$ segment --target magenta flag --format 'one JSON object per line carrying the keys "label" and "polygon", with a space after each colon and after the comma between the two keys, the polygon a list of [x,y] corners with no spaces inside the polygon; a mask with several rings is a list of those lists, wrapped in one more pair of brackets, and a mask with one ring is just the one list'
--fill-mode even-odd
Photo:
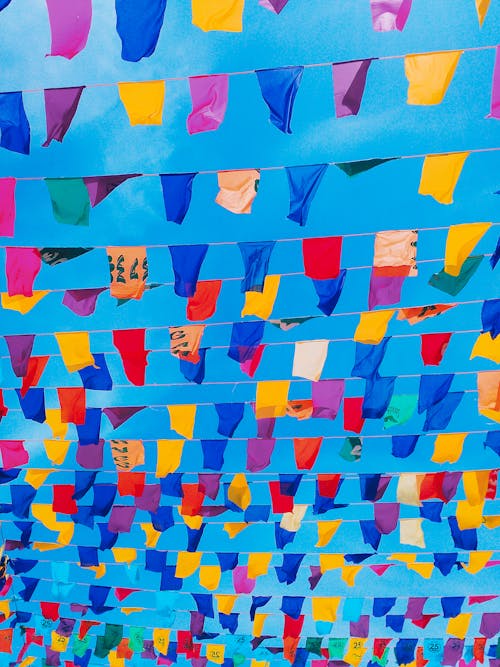
{"label": "magenta flag", "polygon": [[140,176],[137,172],[136,174],[100,176],[94,177],[84,177],[84,183],[88,192],[91,206],[94,207],[104,200],[109,194],[126,180]]}
{"label": "magenta flag", "polygon": [[92,19],[92,0],[46,0],[51,31],[51,47],[50,56],[60,56],[71,59],[85,48],[87,41]]}
{"label": "magenta flag", "polygon": [[36,276],[40,270],[41,266],[41,259],[39,251],[33,248],[6,247],[6,271],[8,292],[9,296],[22,295],[29,297],[33,296],[33,284]]}
{"label": "magenta flag", "polygon": [[16,212],[15,192],[16,184],[16,179],[12,178],[2,178],[0,181],[0,236],[9,237],[14,237],[14,231]]}
{"label": "magenta flag", "polygon": [[225,74],[206,76],[190,77],[189,82],[192,105],[192,111],[189,115],[187,121],[187,128],[190,135],[194,134],[218,129],[224,119],[228,100],[229,77]]}
{"label": "magenta flag", "polygon": [[27,464],[29,461],[29,456],[24,447],[24,441],[2,440],[0,442],[0,450],[2,458],[2,469],[7,470]]}
{"label": "magenta flag", "polygon": [[274,13],[279,14],[284,8],[287,4],[289,0],[259,0],[259,5],[274,12]]}
{"label": "magenta flag", "polygon": [[106,291],[106,288],[88,288],[84,289],[67,290],[65,291],[62,303],[78,316],[88,316],[94,313],[98,296],[104,291]]}
{"label": "magenta flag", "polygon": [[337,118],[358,114],[365,88],[367,73],[372,60],[368,59],[366,60],[353,61],[338,63],[334,63],[332,67],[334,90],[334,97],[335,113]]}
{"label": "magenta flag", "polygon": [[84,89],[84,85],[79,87],[65,88],[45,89],[44,94],[46,118],[46,124],[47,138],[42,147],[47,147],[53,139],[61,143],[70,125],[77,110],[80,98]]}
{"label": "magenta flag", "polygon": [[500,46],[496,46],[496,55],[493,76],[492,88],[491,103],[491,108],[490,117],[500,119]]}
{"label": "magenta flag", "polygon": [[395,30],[402,31],[404,28],[411,10],[412,4],[412,0],[370,0],[371,7],[373,30],[383,32]]}
{"label": "magenta flag", "polygon": [[245,566],[236,566],[233,570],[233,585],[235,593],[240,594],[248,594],[252,592],[255,588],[256,580],[248,577],[248,568],[245,564]]}

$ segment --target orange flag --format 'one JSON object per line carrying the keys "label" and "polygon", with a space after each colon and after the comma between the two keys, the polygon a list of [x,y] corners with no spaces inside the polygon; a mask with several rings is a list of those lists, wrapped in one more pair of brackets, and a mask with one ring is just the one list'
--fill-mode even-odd
{"label": "orange flag", "polygon": [[148,263],[145,247],[108,247],[107,250],[111,281],[110,288],[110,292],[111,296],[120,299],[141,299],[145,289],[148,275]]}

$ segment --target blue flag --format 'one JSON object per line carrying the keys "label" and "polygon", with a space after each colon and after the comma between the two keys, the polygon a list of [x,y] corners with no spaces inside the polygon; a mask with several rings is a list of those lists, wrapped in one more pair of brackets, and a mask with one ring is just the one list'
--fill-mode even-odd
{"label": "blue flag", "polygon": [[390,628],[397,633],[401,633],[403,629],[405,619],[405,615],[386,615],[386,627]]}
{"label": "blue flag", "polygon": [[279,522],[275,522],[275,541],[277,549],[283,550],[287,544],[289,544],[293,542],[297,532],[292,532],[285,529],[281,527]]}
{"label": "blue flag", "polygon": [[219,419],[218,424],[217,432],[221,435],[231,438],[233,435],[237,427],[243,418],[245,403],[220,403],[214,405]]}
{"label": "blue flag", "polygon": [[90,606],[93,613],[98,614],[103,613],[112,609],[112,607],[108,607],[104,606],[104,602],[105,603],[111,588],[102,586],[90,585],[88,594],[91,605]]}
{"label": "blue flag", "polygon": [[418,413],[420,414],[442,400],[447,395],[454,377],[453,374],[437,374],[432,375],[422,375],[420,379],[418,406]]}
{"label": "blue flag", "polygon": [[164,174],[160,175],[165,211],[167,220],[178,224],[182,223],[188,211],[191,201],[193,180],[197,173],[183,173],[181,174]]}
{"label": "blue flag", "polygon": [[393,457],[400,458],[406,458],[411,455],[414,451],[420,435],[402,435],[400,436],[392,436],[392,447],[391,452]]}
{"label": "blue flag", "polygon": [[270,257],[275,245],[275,241],[267,241],[263,242],[244,242],[238,243],[244,266],[245,276],[241,283],[241,292],[246,292],[250,291],[257,292],[263,292],[265,279],[268,273]]}
{"label": "blue flag", "polygon": [[264,333],[265,321],[245,321],[243,322],[237,322],[233,323],[231,335],[230,346],[228,352],[228,356],[232,359],[240,363],[244,362],[252,358],[261,342]]}
{"label": "blue flag", "polygon": [[464,597],[444,597],[440,599],[444,618],[453,618],[457,616],[461,613],[461,609],[465,599]]}
{"label": "blue flag", "polygon": [[161,574],[160,591],[171,590],[182,590],[183,579],[175,577],[176,565],[167,565],[164,569]]}
{"label": "blue flag", "polygon": [[356,342],[355,357],[355,362],[351,372],[351,377],[358,377],[368,379],[372,378],[377,372],[383,360],[390,337],[386,337],[377,345],[373,345],[360,343]]}
{"label": "blue flag", "polygon": [[477,529],[472,529],[460,530],[455,516],[449,516],[448,521],[451,533],[455,548],[466,550],[477,550]]}
{"label": "blue flag", "polygon": [[293,618],[293,619],[297,619],[300,617],[302,608],[305,599],[304,597],[282,596],[282,603],[280,609],[283,613]]}
{"label": "blue flag", "polygon": [[500,259],[500,235],[499,237],[496,246],[495,250],[490,258],[490,265],[493,271],[495,269],[497,264]]}
{"label": "blue flag", "polygon": [[399,639],[394,649],[395,658],[398,665],[406,665],[412,663],[414,660],[415,654],[415,650],[419,639],[413,639],[405,638],[403,639]]}
{"label": "blue flag", "polygon": [[150,512],[150,516],[153,527],[156,531],[160,532],[164,532],[168,529],[174,525],[173,512],[173,507],[169,505],[160,507],[154,512]]}
{"label": "blue flag", "polygon": [[113,386],[112,379],[103,353],[95,353],[92,355],[94,358],[94,365],[82,369],[78,371],[84,388],[87,389],[107,391],[111,390]]}
{"label": "blue flag", "polygon": [[444,502],[438,501],[433,501],[431,502],[425,502],[421,504],[420,511],[420,516],[433,522],[439,523],[443,520],[441,518],[441,514],[443,507]]}
{"label": "blue flag", "polygon": [[196,364],[179,356],[179,361],[180,369],[186,380],[200,385],[203,381],[205,376],[206,356],[207,348],[201,348],[198,350],[199,360]]}
{"label": "blue flag", "polygon": [[79,500],[84,497],[89,490],[93,487],[97,475],[97,471],[75,471],[75,481],[73,497],[74,500]]}
{"label": "blue flag", "polygon": [[39,582],[39,579],[29,577],[25,577],[21,576],[20,578],[25,588],[19,591],[20,596],[26,603],[30,600]]}
{"label": "blue flag", "polygon": [[122,42],[122,59],[126,61],[137,62],[144,57],[149,57],[154,53],[163,23],[167,0],[115,0],[116,18],[117,16],[116,28]]}
{"label": "blue flag", "polygon": [[28,518],[31,505],[36,495],[37,490],[27,484],[25,485],[11,485],[10,488],[12,504],[12,513],[18,518]]}
{"label": "blue flag", "polygon": [[373,603],[373,617],[382,617],[386,615],[394,606],[396,602],[397,598],[374,598]]}
{"label": "blue flag", "polygon": [[87,546],[78,546],[79,562],[82,567],[90,567],[99,566],[98,550],[97,547]]}
{"label": "blue flag", "polygon": [[94,498],[92,506],[92,512],[94,516],[107,516],[113,506],[117,490],[117,484],[95,484],[93,487],[93,494]]}
{"label": "blue flag", "polygon": [[163,552],[152,549],[146,549],[145,565],[145,569],[149,571],[154,572],[160,573],[165,569],[166,565],[167,552],[163,551]]}
{"label": "blue flag", "polygon": [[0,11],[1,11],[7,7],[10,4],[11,0],[0,0]]}
{"label": "blue flag", "polygon": [[201,444],[203,455],[203,468],[217,471],[221,470],[224,464],[224,454],[227,444],[227,440],[201,440]]}
{"label": "blue flag", "polygon": [[229,553],[223,552],[221,553],[216,553],[221,571],[222,572],[233,570],[238,564],[238,559],[239,553]]}
{"label": "blue flag", "polygon": [[290,194],[290,207],[288,217],[289,219],[298,223],[302,226],[306,224],[308,217],[310,207],[323,177],[328,167],[327,163],[318,165],[313,165],[290,167],[286,167]]}
{"label": "blue flag", "polygon": [[296,579],[298,570],[305,554],[284,554],[282,565],[275,567],[276,574],[280,583],[292,584]]}
{"label": "blue flag", "polygon": [[500,299],[485,300],[482,307],[481,315],[483,332],[490,332],[491,338],[494,339],[500,334]]}
{"label": "blue flag", "polygon": [[219,622],[222,629],[227,629],[233,635],[237,629],[238,625],[238,621],[239,615],[238,613],[233,613],[229,614],[219,613]]}
{"label": "blue flag", "polygon": [[484,442],[484,447],[490,449],[500,457],[500,431],[489,431]]}
{"label": "blue flag", "polygon": [[377,550],[380,543],[381,535],[379,531],[376,526],[375,521],[370,519],[371,520],[360,520],[359,523],[363,538],[365,544],[370,544],[374,550]]}
{"label": "blue flag", "polygon": [[42,388],[30,388],[23,397],[20,389],[16,389],[16,391],[21,409],[25,418],[42,424],[46,420],[44,389]]}
{"label": "blue flag", "polygon": [[340,298],[347,274],[347,269],[341,269],[338,277],[334,279],[318,280],[313,279],[312,281],[318,297],[319,299],[317,306],[326,316],[330,316],[337,304]]}
{"label": "blue flag", "polygon": [[442,430],[446,429],[455,411],[463,398],[464,392],[451,392],[445,396],[445,398],[438,403],[429,408],[427,412],[427,416],[423,427],[424,431],[435,430]]}
{"label": "blue flag", "polygon": [[362,408],[362,417],[365,419],[377,419],[383,417],[388,407],[393,394],[396,377],[374,377],[366,381],[366,388]]}
{"label": "blue flag", "polygon": [[81,425],[76,425],[79,445],[84,446],[98,443],[99,439],[102,413],[100,408],[87,408],[85,414],[85,423]]}
{"label": "blue flag", "polygon": [[257,596],[252,596],[252,604],[250,610],[250,618],[253,623],[255,617],[255,613],[257,609],[262,607],[266,605],[271,599],[271,597]]}
{"label": "blue flag", "polygon": [[195,294],[199,273],[204,259],[208,250],[208,244],[201,244],[199,245],[189,245],[169,246],[175,278],[174,290],[177,295],[183,297],[190,297]]}
{"label": "blue flag", "polygon": [[30,151],[30,126],[25,111],[23,101],[22,92],[7,92],[5,93],[0,93],[0,129],[1,135],[0,142],[0,146],[12,151],[28,155]]}
{"label": "blue flag", "polygon": [[443,576],[447,576],[451,571],[457,562],[457,553],[434,553],[434,564],[439,570]]}
{"label": "blue flag", "polygon": [[300,85],[304,68],[301,66],[286,67],[271,69],[264,69],[256,71],[257,76],[263,98],[270,110],[270,122],[284,133],[291,134],[291,129],[290,125],[293,109],[294,101]]}

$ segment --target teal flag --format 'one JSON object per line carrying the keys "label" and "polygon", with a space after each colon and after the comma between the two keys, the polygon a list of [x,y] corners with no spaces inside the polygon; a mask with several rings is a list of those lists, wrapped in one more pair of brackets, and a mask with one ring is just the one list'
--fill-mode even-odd
{"label": "teal flag", "polygon": [[55,179],[47,178],[45,180],[51,200],[54,217],[59,223],[78,226],[88,226],[90,205],[88,191],[82,178],[61,178]]}

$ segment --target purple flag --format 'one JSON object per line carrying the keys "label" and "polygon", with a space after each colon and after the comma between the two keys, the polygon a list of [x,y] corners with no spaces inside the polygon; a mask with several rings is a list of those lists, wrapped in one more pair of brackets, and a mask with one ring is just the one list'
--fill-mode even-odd
{"label": "purple flag", "polygon": [[496,636],[500,631],[500,613],[483,613],[481,621],[480,629],[480,633],[487,638],[492,638]]}
{"label": "purple flag", "polygon": [[133,174],[89,177],[84,177],[83,181],[87,189],[91,206],[94,207],[103,201],[111,192],[128,179],[135,178],[142,175],[138,173]]}
{"label": "purple flag", "polygon": [[377,491],[375,497],[375,501],[379,501],[383,496],[391,480],[391,476],[382,476],[379,480]]}
{"label": "purple flag", "polygon": [[59,667],[61,663],[60,658],[61,653],[54,650],[47,646],[45,646],[46,657],[45,660],[45,665],[48,667]]}
{"label": "purple flag", "polygon": [[88,316],[94,313],[98,296],[107,288],[88,288],[84,289],[67,290],[65,291],[62,303],[71,310],[71,311],[80,316]]}
{"label": "purple flag", "polygon": [[399,517],[400,507],[399,503],[378,503],[374,505],[374,515],[375,525],[378,531],[382,534],[389,534],[395,530],[397,526]]}
{"label": "purple flag", "polygon": [[247,443],[247,459],[246,468],[251,472],[258,472],[263,470],[270,465],[271,458],[275,445],[276,440],[273,438],[250,438]]}
{"label": "purple flag", "polygon": [[53,139],[61,143],[65,135],[70,126],[77,109],[84,87],[84,86],[79,87],[46,89],[44,91],[47,138],[42,147],[48,147]]}
{"label": "purple flag", "polygon": [[213,473],[198,473],[198,482],[200,490],[207,496],[214,501],[219,491],[220,482],[221,474]]}
{"label": "purple flag", "polygon": [[442,494],[445,499],[445,502],[448,503],[456,494],[458,485],[461,479],[462,475],[461,471],[455,471],[451,472],[445,472],[442,487]]}
{"label": "purple flag", "polygon": [[137,413],[145,409],[145,406],[133,406],[127,407],[114,407],[104,408],[103,412],[108,418],[114,429],[118,428],[130,418]]}
{"label": "purple flag", "polygon": [[118,506],[114,505],[112,509],[108,524],[108,530],[113,533],[129,533],[135,516],[136,510],[135,506]]}
{"label": "purple flag", "polygon": [[335,113],[337,118],[358,114],[360,107],[365,87],[368,70],[371,63],[371,59],[354,61],[333,64],[332,68],[334,87],[334,95]]}
{"label": "purple flag", "polygon": [[449,638],[446,643],[444,648],[444,652],[443,659],[441,664],[445,666],[454,667],[458,661],[462,656],[464,641],[456,638]]}
{"label": "purple flag", "polygon": [[[205,616],[201,613],[197,611],[190,611],[191,620],[190,621],[190,630],[193,636],[198,636],[203,632]],[[194,665],[194,659],[193,662]]]}
{"label": "purple flag", "polygon": [[77,463],[82,467],[88,469],[95,470],[102,467],[103,463],[104,440],[101,438],[97,444],[82,445],[78,444],[77,448],[76,459]]}
{"label": "purple flag", "polygon": [[408,601],[407,609],[405,614],[405,618],[412,620],[418,620],[422,618],[423,614],[423,609],[427,601],[428,597],[417,597],[415,598],[409,598]]}
{"label": "purple flag", "polygon": [[383,32],[395,30],[402,31],[404,28],[410,12],[412,4],[412,0],[370,0],[372,17],[373,29],[376,31]]}
{"label": "purple flag", "polygon": [[344,392],[345,384],[344,380],[322,380],[312,383],[312,395],[313,409],[312,418],[318,418],[335,419],[340,408]]}
{"label": "purple flag", "polygon": [[276,421],[276,418],[272,417],[268,418],[262,418],[256,420],[257,424],[257,438],[271,438],[273,434]]}
{"label": "purple flag", "polygon": [[493,76],[492,87],[491,102],[491,106],[490,117],[500,119],[500,46],[496,46],[496,55]]}
{"label": "purple flag", "polygon": [[385,276],[375,275],[373,268],[370,279],[369,293],[369,297],[368,301],[370,310],[380,305],[391,305],[399,303],[401,299],[401,293],[405,278],[404,276]]}
{"label": "purple flag", "polygon": [[141,496],[135,498],[135,506],[139,509],[151,512],[156,513],[160,503],[161,489],[160,484],[150,484],[145,485],[144,490]]}
{"label": "purple flag", "polygon": [[287,4],[289,0],[259,0],[259,5],[274,12],[274,13],[279,14],[284,8]]}
{"label": "purple flag", "polygon": [[358,638],[368,638],[369,631],[369,627],[370,615],[361,615],[358,621],[350,621],[350,636]]}
{"label": "purple flag", "polygon": [[308,579],[310,585],[310,589],[313,591],[319,582],[322,576],[321,567],[319,566],[311,565],[310,568],[311,574],[309,578]]}
{"label": "purple flag", "polygon": [[227,74],[206,76],[189,77],[189,82],[192,105],[192,110],[187,119],[187,128],[190,135],[207,131],[217,130],[223,121],[225,114],[228,100],[229,78]]}
{"label": "purple flag", "polygon": [[30,359],[35,338],[35,335],[31,334],[25,334],[23,335],[7,335],[5,338],[9,351],[13,371],[16,377],[25,377],[27,373],[28,365]]}

